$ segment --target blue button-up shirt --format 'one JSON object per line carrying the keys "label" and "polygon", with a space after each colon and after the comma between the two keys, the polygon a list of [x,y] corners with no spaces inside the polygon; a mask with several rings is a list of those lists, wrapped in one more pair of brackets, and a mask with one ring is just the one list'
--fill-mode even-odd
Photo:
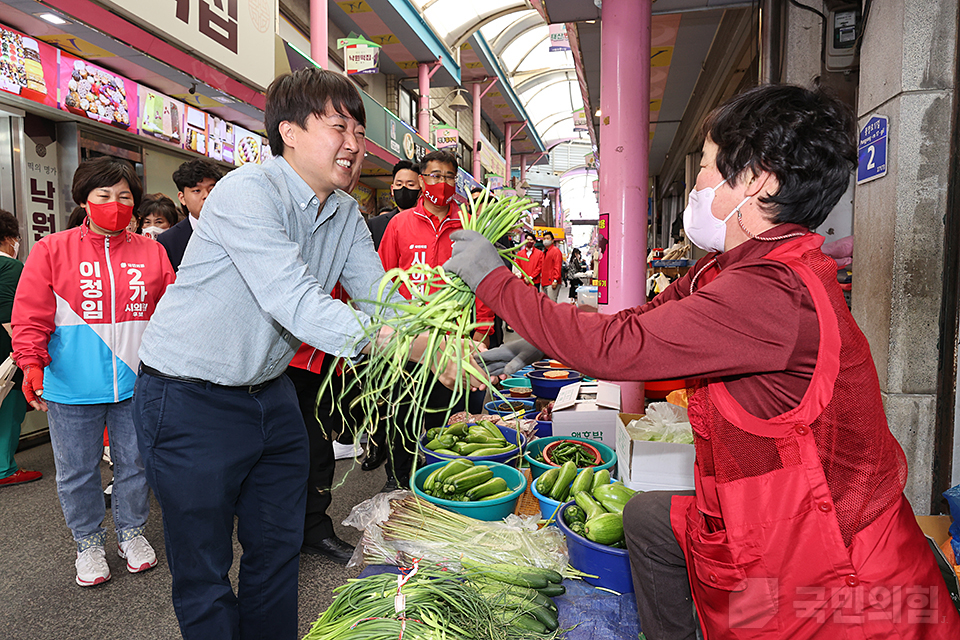
{"label": "blue button-up shirt", "polygon": [[384,272],[355,199],[337,190],[323,202],[283,158],[272,158],[262,165],[244,165],[221,179],[205,201],[201,217],[187,247],[176,282],[166,290],[144,334],[139,354],[143,363],[166,374],[207,380],[219,384],[236,386],[256,384],[280,376],[302,341],[334,356],[356,356],[366,343],[365,328],[370,322],[371,305],[360,302],[358,311],[329,295],[338,280],[355,300],[376,300],[377,286]]}

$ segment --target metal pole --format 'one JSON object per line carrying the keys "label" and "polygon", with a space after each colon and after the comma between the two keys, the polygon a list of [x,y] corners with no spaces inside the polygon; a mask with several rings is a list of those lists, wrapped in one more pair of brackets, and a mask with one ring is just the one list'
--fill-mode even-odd
{"label": "metal pole", "polygon": [[481,84],[477,82],[472,84],[473,118],[473,178],[483,184],[479,147],[481,132]]}
{"label": "metal pole", "polygon": [[781,0],[763,0],[760,12],[760,45],[761,49],[760,60],[760,84],[767,84],[779,82],[780,78],[781,26]]}
{"label": "metal pole", "polygon": [[504,186],[508,188],[512,187],[512,161],[511,163],[512,155],[513,122],[506,122],[505,141],[505,167]]}
{"label": "metal pole", "polygon": [[324,69],[329,69],[328,54],[328,5],[327,0],[310,0],[310,48],[311,58]]}
{"label": "metal pole", "polygon": [[[600,212],[610,214],[609,243],[607,249],[608,273],[608,297],[605,312],[611,313],[645,303],[646,257],[646,229],[649,163],[649,118],[651,27],[651,3],[632,0],[605,0],[602,5],[601,36],[601,104],[602,116],[600,128]],[[643,412],[642,383],[621,383],[621,404],[625,412]]]}
{"label": "metal pole", "polygon": [[425,140],[430,140],[430,113],[429,109],[430,91],[430,65],[427,63],[418,63],[418,75],[420,99],[420,110],[418,114],[418,134]]}

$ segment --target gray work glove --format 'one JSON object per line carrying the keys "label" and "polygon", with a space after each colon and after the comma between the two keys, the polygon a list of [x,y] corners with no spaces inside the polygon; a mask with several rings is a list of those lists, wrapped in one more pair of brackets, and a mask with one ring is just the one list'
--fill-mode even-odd
{"label": "gray work glove", "polygon": [[545,354],[522,339],[518,339],[481,353],[477,356],[487,368],[488,373],[492,376],[503,375],[511,375],[526,366],[543,358]]}
{"label": "gray work glove", "polygon": [[451,258],[443,264],[443,269],[456,274],[474,291],[488,274],[500,267],[505,266],[495,246],[479,232],[461,229],[452,233],[450,237],[454,241]]}

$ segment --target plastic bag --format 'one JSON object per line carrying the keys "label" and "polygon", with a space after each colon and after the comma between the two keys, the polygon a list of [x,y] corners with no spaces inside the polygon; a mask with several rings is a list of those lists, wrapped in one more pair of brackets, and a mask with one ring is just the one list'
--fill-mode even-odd
{"label": "plastic bag", "polygon": [[416,509],[440,509],[434,505],[418,499],[411,492],[397,491],[387,494],[380,494],[355,506],[343,524],[362,530],[364,534],[347,566],[352,567],[367,564],[389,564],[408,567],[414,558],[444,565],[459,572],[459,559],[463,557],[479,563],[492,563],[527,564],[564,573],[568,568],[568,557],[564,535],[555,527],[538,528],[539,514],[522,517],[512,514],[502,521],[488,522],[468,518],[461,535],[454,540],[435,541],[427,534],[431,519],[424,519],[421,533],[414,531],[402,539],[384,534],[384,526],[396,508],[409,512]]}
{"label": "plastic bag", "polygon": [[951,537],[951,544],[956,560],[956,564],[960,564],[960,485],[957,485],[943,493],[948,503],[950,513],[953,521],[948,531]]}
{"label": "plastic bag", "polygon": [[686,409],[670,403],[662,402],[660,403],[651,403],[646,410],[646,415],[629,423],[626,428],[632,439],[644,441],[658,441],[674,443],[693,444],[693,434]]}

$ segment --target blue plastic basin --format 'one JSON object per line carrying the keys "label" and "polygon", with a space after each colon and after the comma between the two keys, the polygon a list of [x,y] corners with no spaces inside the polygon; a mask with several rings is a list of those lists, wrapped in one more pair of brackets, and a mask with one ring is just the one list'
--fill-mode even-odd
{"label": "blue plastic basin", "polygon": [[585,577],[584,580],[590,584],[613,590],[620,593],[630,593],[634,591],[628,553],[626,549],[617,549],[596,543],[570,530],[563,518],[566,509],[575,503],[571,501],[562,506],[557,517],[558,526],[566,537],[570,565],[587,574],[598,576],[597,578]]}
{"label": "blue plastic basin", "polygon": [[[419,449],[425,457],[425,461],[427,465],[439,462],[446,462],[462,457],[468,458],[474,462],[483,461],[490,461],[508,464],[515,467],[519,464],[522,448],[526,443],[525,437],[521,434],[519,438],[520,447],[508,452],[491,456],[451,456],[437,453],[426,448],[427,439],[425,435],[420,439]],[[507,427],[496,425],[509,443],[518,444],[518,431]]]}
{"label": "blue plastic basin", "polygon": [[457,502],[431,496],[423,492],[423,483],[432,472],[448,463],[444,461],[425,466],[417,470],[411,485],[414,494],[421,498],[448,510],[479,520],[488,521],[496,521],[501,520],[515,511],[517,502],[526,489],[527,482],[522,473],[510,466],[496,462],[486,461],[480,461],[475,464],[491,467],[495,477],[503,478],[509,487],[515,488],[510,495],[495,500],[471,502]]}
{"label": "blue plastic basin", "polygon": [[[498,409],[497,407],[505,402],[501,400],[493,400],[485,404],[484,407],[489,414],[503,416],[508,416],[518,412],[520,409]],[[506,402],[514,404],[523,404],[524,408],[523,410],[524,414],[535,409],[535,400],[512,398],[508,398]]]}
{"label": "blue plastic basin", "polygon": [[[572,370],[564,369],[549,369],[545,370],[537,370],[527,373],[527,377],[530,381],[531,387],[534,395],[540,398],[551,399],[556,399],[559,393],[560,389],[570,384],[580,381],[582,377],[580,373]],[[568,377],[564,378],[551,378],[545,377],[546,372],[568,371]]]}

